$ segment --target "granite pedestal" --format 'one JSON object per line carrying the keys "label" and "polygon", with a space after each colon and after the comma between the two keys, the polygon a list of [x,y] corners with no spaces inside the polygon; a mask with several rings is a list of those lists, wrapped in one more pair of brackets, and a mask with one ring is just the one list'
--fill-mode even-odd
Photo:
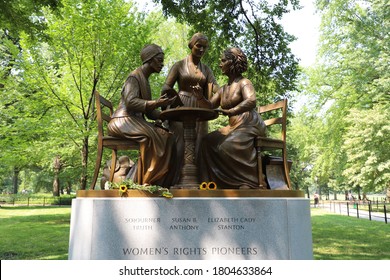
{"label": "granite pedestal", "polygon": [[83,195],[72,200],[71,228],[70,232],[69,259],[116,260],[264,260],[313,259],[309,200],[302,197],[281,197],[270,195],[270,190],[265,196],[247,195],[232,195],[210,191],[198,191],[197,197],[181,197],[174,193],[174,198],[150,197],[103,197],[101,191],[94,191],[96,195]]}

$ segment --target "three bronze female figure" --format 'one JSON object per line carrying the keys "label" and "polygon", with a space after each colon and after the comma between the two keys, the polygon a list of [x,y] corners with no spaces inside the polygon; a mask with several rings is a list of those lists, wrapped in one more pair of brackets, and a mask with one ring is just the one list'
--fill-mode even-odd
{"label": "three bronze female figure", "polygon": [[[108,128],[109,135],[120,137],[130,138],[140,143],[140,160],[127,176],[139,184],[158,185],[169,188],[178,182],[183,161],[184,152],[183,141],[183,127],[181,122],[169,122],[170,133],[145,120],[144,115],[153,120],[158,119],[161,112],[158,108],[174,108],[178,106],[213,109],[220,107],[219,111],[229,117],[229,124],[224,128],[208,133],[207,122],[198,122],[196,128],[195,159],[198,165],[200,181],[214,181],[219,188],[233,189],[244,188],[259,188],[257,176],[256,153],[254,145],[254,138],[259,135],[264,137],[266,128],[264,123],[256,110],[256,94],[252,83],[241,74],[247,70],[247,58],[240,48],[228,48],[223,54],[219,65],[223,74],[228,77],[228,83],[219,87],[210,68],[200,61],[208,47],[208,38],[200,33],[196,33],[189,42],[188,46],[192,52],[185,58],[175,63],[170,70],[162,89],[160,98],[156,100],[151,100],[151,91],[148,79],[151,74],[160,72],[163,66],[164,54],[161,48],[154,44],[145,46],[141,53],[142,65],[131,73],[124,84],[119,105]],[[142,177],[138,183],[135,175],[140,167]],[[178,92],[173,88],[177,82]]]}

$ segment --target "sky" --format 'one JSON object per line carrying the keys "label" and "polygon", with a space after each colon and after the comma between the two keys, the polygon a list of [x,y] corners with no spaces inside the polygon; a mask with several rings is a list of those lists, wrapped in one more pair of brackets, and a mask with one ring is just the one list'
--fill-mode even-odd
{"label": "sky", "polygon": [[297,40],[293,42],[290,46],[292,51],[300,60],[300,65],[305,67],[310,66],[314,64],[317,50],[317,46],[319,38],[319,34],[320,16],[315,13],[314,3],[313,5],[314,0],[301,0],[300,5],[304,7],[298,11],[292,11],[284,16],[282,21],[285,31],[297,37]]}
{"label": "sky", "polygon": [[[297,11],[293,11],[283,16],[282,23],[286,32],[295,36],[297,40],[290,44],[291,50],[296,57],[300,59],[300,65],[304,67],[314,65],[317,48],[317,44],[319,39],[318,31],[320,23],[320,16],[316,13],[315,15],[314,0],[300,0],[300,4],[303,8]],[[140,5],[141,9],[148,9],[152,9],[153,5],[152,0],[137,0],[136,2]],[[276,0],[268,0],[271,2]]]}

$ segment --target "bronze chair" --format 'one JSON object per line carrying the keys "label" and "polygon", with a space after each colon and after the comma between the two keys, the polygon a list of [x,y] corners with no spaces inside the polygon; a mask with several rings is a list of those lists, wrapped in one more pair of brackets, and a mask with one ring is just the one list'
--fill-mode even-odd
{"label": "bronze chair", "polygon": [[96,113],[97,122],[98,130],[98,137],[97,155],[94,174],[91,184],[91,189],[95,189],[96,184],[100,169],[103,152],[103,148],[107,148],[112,150],[111,166],[109,182],[113,182],[114,175],[117,159],[117,150],[139,150],[139,144],[135,141],[129,139],[123,138],[118,138],[110,136],[106,136],[104,132],[105,128],[105,123],[109,122],[113,113],[113,107],[111,102],[100,95],[98,91],[95,91]]}
{"label": "bronze chair", "polygon": [[[291,184],[289,174],[289,163],[287,158],[286,139],[286,131],[287,109],[287,98],[278,102],[271,104],[263,106],[258,106],[258,112],[262,117],[268,129],[274,125],[281,125],[281,138],[260,137],[256,137],[255,142],[255,146],[257,151],[258,169],[259,187],[263,189],[267,186],[264,179],[263,174],[263,164],[262,160],[261,155],[263,151],[268,151],[281,150],[282,156],[282,164],[283,172],[288,189],[291,189]],[[271,115],[268,119],[265,115],[266,112]],[[274,113],[278,113],[276,118]]]}

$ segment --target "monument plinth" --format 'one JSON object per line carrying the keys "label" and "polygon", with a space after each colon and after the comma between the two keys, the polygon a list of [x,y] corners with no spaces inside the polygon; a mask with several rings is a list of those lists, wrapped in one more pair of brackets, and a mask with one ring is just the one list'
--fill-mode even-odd
{"label": "monument plinth", "polygon": [[[73,200],[72,206],[71,229],[69,251],[69,259],[118,260],[234,260],[313,259],[309,200],[304,198],[302,192],[298,191],[218,190],[217,191],[180,190],[171,190],[175,198],[167,199],[139,191],[128,191],[125,197],[121,197],[119,191],[114,190],[104,191],[79,191],[77,198]],[[289,192],[289,197],[282,196]]]}

